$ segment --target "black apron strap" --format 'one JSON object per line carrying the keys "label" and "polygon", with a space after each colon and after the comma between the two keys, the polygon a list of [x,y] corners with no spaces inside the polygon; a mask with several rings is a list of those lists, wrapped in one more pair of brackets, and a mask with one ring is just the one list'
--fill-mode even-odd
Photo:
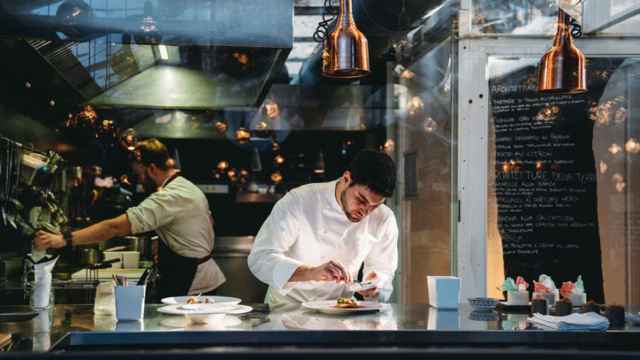
{"label": "black apron strap", "polygon": [[160,275],[158,282],[158,292],[161,298],[175,296],[183,296],[187,295],[195,277],[198,266],[198,259],[186,257],[179,255],[173,251],[160,238],[158,252],[159,261],[158,268]]}
{"label": "black apron strap", "polygon": [[[175,296],[183,296],[187,295],[195,277],[199,263],[198,259],[181,256],[170,249],[168,245],[161,239],[159,240],[158,255],[159,260],[158,269],[160,277],[158,281],[158,292],[161,298]],[[181,175],[178,171],[164,182],[163,187],[166,187],[169,183]]]}

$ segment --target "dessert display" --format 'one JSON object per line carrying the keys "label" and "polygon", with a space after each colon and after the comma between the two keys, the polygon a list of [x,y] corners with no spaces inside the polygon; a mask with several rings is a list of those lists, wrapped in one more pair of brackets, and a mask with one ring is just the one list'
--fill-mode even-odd
{"label": "dessert display", "polygon": [[515,306],[529,306],[529,294],[528,290],[529,284],[519,275],[515,281],[509,277],[505,279],[503,284],[502,289],[507,292],[507,300],[506,305]]}
{"label": "dessert display", "polygon": [[547,305],[553,306],[559,298],[559,291],[556,287],[555,283],[551,277],[545,274],[539,276],[538,281],[533,280],[534,286],[533,299],[539,298],[543,298],[547,301]]}
{"label": "dessert display", "polygon": [[559,316],[563,316],[570,315],[572,312],[573,308],[572,304],[569,299],[565,298],[563,298],[563,299],[557,302],[556,301],[554,315]]}
{"label": "dessert display", "polygon": [[560,292],[563,298],[567,299],[575,306],[583,306],[586,302],[586,294],[584,288],[584,284],[581,276],[578,277],[575,283],[569,281],[563,282],[561,287]]}
{"label": "dessert display", "polygon": [[592,300],[591,300],[581,307],[581,313],[596,312],[594,313],[600,314],[601,310],[601,309],[600,305],[596,303]]}
{"label": "dessert display", "polygon": [[531,313],[533,314],[538,313],[543,315],[547,315],[548,311],[547,303],[546,299],[542,298],[535,298],[532,300]]}

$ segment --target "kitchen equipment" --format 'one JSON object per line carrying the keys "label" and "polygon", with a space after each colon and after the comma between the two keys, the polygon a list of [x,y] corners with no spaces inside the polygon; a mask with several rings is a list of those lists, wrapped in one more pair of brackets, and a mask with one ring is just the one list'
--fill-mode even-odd
{"label": "kitchen equipment", "polygon": [[214,245],[213,258],[221,269],[227,279],[226,282],[216,289],[217,293],[240,298],[246,303],[263,303],[268,286],[256,279],[249,269],[247,263],[247,258],[253,245],[254,240],[254,236],[229,236],[227,237],[216,237]]}
{"label": "kitchen equipment", "polygon": [[79,248],[79,265],[94,265],[100,262],[101,259],[99,250],[95,248]]}
{"label": "kitchen equipment", "polygon": [[139,268],[139,263],[140,253],[137,251],[105,251],[103,254],[105,260],[120,259],[120,268]]}

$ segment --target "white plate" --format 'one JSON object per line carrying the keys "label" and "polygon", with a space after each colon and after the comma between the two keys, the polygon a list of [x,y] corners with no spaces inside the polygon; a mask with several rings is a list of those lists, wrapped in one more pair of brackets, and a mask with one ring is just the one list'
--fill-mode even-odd
{"label": "white plate", "polygon": [[194,315],[217,314],[230,314],[234,315],[247,313],[253,311],[252,307],[244,305],[236,305],[228,303],[214,304],[200,304],[199,308],[192,309],[194,308],[184,309],[182,304],[168,305],[157,309],[162,313],[174,315],[187,315],[189,314]]}
{"label": "white plate", "polygon": [[[233,297],[219,296],[200,296],[199,299],[203,302],[205,298],[209,300],[209,303],[214,303],[239,304],[241,301],[241,299]],[[196,298],[198,296],[178,296],[176,297],[168,297],[161,299],[161,302],[169,305],[182,304],[186,303],[187,299],[192,297]]]}
{"label": "white plate", "polygon": [[312,310],[327,314],[346,314],[368,312],[375,312],[379,311],[383,308],[383,304],[376,302],[364,301],[360,301],[357,303],[361,306],[357,308],[340,308],[336,307],[336,300],[321,300],[317,301],[313,301],[301,303],[303,307]]}

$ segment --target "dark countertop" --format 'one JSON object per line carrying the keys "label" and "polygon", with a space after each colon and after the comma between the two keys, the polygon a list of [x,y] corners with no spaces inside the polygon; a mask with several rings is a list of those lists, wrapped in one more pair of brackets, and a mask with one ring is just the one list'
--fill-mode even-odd
{"label": "dark countertop", "polygon": [[[0,322],[0,333],[11,333],[17,342],[14,350],[41,352],[51,350],[112,350],[115,344],[119,350],[169,349],[210,349],[214,347],[254,347],[275,346],[322,347],[327,346],[370,347],[427,347],[436,346],[459,347],[525,347],[533,349],[566,348],[593,350],[609,350],[640,351],[640,329],[627,322],[626,327],[605,332],[558,332],[531,329],[526,322],[527,314],[493,314],[494,319],[482,320],[464,304],[458,311],[440,311],[425,305],[388,304],[385,310],[379,313],[345,316],[334,316],[315,313],[298,307],[268,312],[263,304],[256,305],[257,311],[243,315],[226,317],[209,325],[199,326],[189,325],[184,317],[161,314],[156,310],[163,305],[146,305],[144,321],[138,322],[118,322],[111,316],[93,316],[93,305],[57,305],[49,310],[43,311],[34,319],[20,322]],[[29,310],[28,306],[0,306],[0,313]],[[637,313],[640,307],[633,306],[628,311]]]}

